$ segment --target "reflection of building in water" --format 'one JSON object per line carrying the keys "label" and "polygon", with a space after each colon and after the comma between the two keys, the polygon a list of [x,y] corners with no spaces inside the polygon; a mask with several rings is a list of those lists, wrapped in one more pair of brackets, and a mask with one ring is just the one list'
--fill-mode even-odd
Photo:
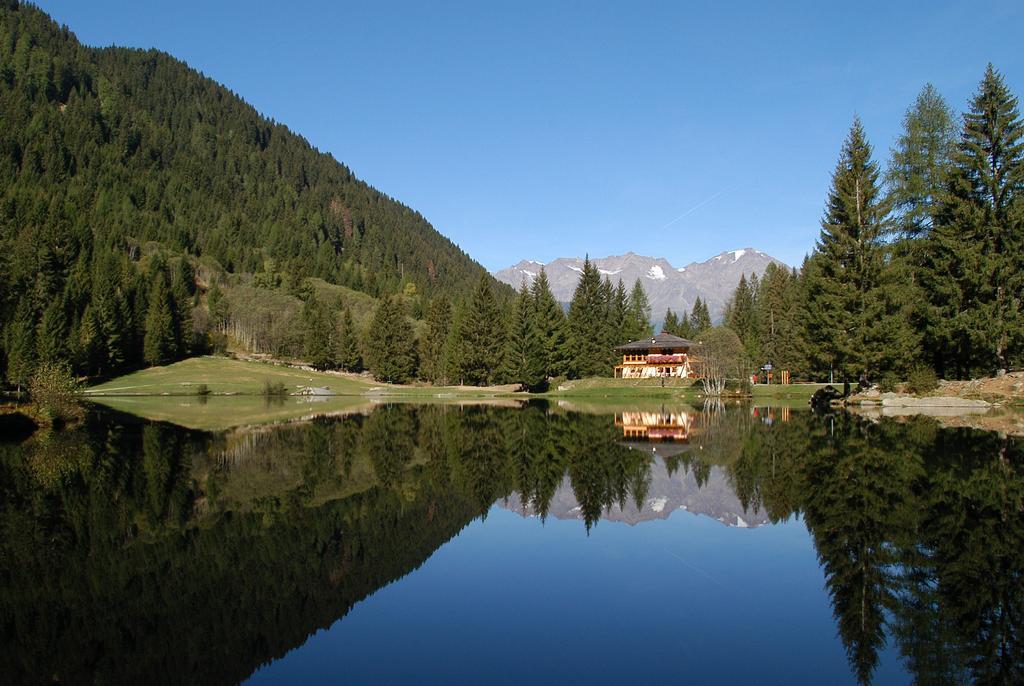
{"label": "reflection of building in water", "polygon": [[759,419],[763,424],[771,425],[777,422],[789,422],[791,410],[789,407],[752,407],[751,412],[753,417]]}
{"label": "reflection of building in water", "polygon": [[688,441],[693,421],[693,415],[683,412],[670,412],[630,411],[616,414],[615,419],[615,425],[623,428],[623,438],[637,440],[666,441]]}

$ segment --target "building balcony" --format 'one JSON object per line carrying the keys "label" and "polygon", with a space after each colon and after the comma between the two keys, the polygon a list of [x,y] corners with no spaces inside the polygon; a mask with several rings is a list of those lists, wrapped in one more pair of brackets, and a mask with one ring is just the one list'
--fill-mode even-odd
{"label": "building balcony", "polygon": [[650,355],[624,355],[622,364],[627,365],[647,365],[656,364],[681,365],[687,362],[687,354],[652,354]]}

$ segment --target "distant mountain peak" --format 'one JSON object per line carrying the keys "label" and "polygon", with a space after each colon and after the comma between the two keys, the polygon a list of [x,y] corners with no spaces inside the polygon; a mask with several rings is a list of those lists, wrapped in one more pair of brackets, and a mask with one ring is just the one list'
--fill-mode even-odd
{"label": "distant mountain peak", "polygon": [[[741,277],[754,273],[760,275],[769,263],[784,264],[761,250],[749,246],[720,253],[702,262],[694,262],[676,269],[665,258],[639,255],[631,250],[621,255],[589,258],[601,275],[615,282],[620,280],[629,288],[639,278],[651,304],[654,323],[662,321],[668,308],[679,314],[690,310],[698,297],[708,305],[713,319],[718,319]],[[565,302],[570,300],[578,282],[584,260],[577,257],[562,257],[545,264],[532,260],[523,260],[517,264],[494,273],[495,278],[518,288],[524,280],[531,284],[543,266],[556,299]]]}

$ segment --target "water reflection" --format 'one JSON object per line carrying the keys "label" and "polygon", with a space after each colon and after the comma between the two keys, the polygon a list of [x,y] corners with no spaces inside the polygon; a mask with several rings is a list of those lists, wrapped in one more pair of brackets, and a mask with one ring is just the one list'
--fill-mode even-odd
{"label": "water reflection", "polygon": [[1020,683],[1024,678],[1024,457],[1019,440],[970,430],[941,430],[930,420],[872,423],[849,416],[820,417],[778,408],[737,408],[703,413],[687,407],[593,415],[532,404],[522,409],[488,407],[386,406],[366,414],[215,434],[188,431],[107,412],[93,415],[77,432],[37,434],[27,441],[0,445],[0,672],[10,682],[235,683],[348,612],[356,602],[421,565],[436,549],[497,503],[529,515],[579,518],[587,532],[604,517],[636,523],[680,509],[707,514],[728,524],[756,525],[803,517],[817,549],[840,637],[857,680],[870,683],[884,645],[893,640],[917,683]]}

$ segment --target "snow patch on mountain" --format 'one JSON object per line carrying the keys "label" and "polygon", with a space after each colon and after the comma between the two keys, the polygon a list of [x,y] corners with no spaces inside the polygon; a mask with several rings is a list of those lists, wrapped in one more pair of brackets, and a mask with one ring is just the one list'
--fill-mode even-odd
{"label": "snow patch on mountain", "polygon": [[647,276],[652,279],[661,281],[667,278],[665,273],[663,269],[660,265],[652,265],[647,272]]}

